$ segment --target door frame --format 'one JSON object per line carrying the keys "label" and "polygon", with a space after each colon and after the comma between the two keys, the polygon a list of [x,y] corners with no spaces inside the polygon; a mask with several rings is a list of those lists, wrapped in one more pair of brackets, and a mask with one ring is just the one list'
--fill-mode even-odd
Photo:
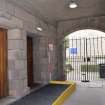
{"label": "door frame", "polygon": [[5,97],[9,95],[9,88],[8,81],[9,83],[8,78],[8,68],[7,70],[8,66],[8,46],[7,33],[7,29],[1,28],[0,29],[1,34],[2,32],[3,37],[2,41],[3,40],[2,44],[3,43],[2,47],[4,48],[0,50],[2,51],[1,52],[3,57],[4,58],[0,57],[2,60],[1,59],[2,63],[1,61],[0,63],[4,66],[0,67],[1,68],[0,72],[1,70],[1,81],[0,86],[1,84],[0,95],[1,99],[3,97]]}

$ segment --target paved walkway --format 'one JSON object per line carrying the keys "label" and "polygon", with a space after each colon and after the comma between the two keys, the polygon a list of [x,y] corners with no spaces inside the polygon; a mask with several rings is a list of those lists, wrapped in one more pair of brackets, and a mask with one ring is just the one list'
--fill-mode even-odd
{"label": "paved walkway", "polygon": [[[69,98],[68,99],[63,105],[105,105],[105,88],[95,88],[81,87],[77,87],[77,89],[75,93]],[[0,105],[8,105],[9,102],[11,101],[11,102],[15,100],[16,99],[14,99],[10,97],[8,97],[8,98],[0,100]]]}
{"label": "paved walkway", "polygon": [[83,88],[84,87],[78,87],[76,91],[64,104],[65,105],[105,105],[105,88],[85,88],[87,87]]}

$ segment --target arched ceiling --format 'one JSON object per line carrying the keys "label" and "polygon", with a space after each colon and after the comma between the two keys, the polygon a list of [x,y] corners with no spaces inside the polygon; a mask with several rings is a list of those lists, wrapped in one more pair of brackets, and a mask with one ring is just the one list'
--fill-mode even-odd
{"label": "arched ceiling", "polygon": [[72,9],[68,8],[68,4],[70,0],[7,0],[10,1],[20,6],[29,12],[33,14],[38,16],[38,17],[42,18],[48,22],[53,24],[57,22],[58,21],[62,21],[70,19],[74,19],[83,17],[96,16],[105,15],[105,0],[74,0],[78,3],[79,7],[74,9]]}

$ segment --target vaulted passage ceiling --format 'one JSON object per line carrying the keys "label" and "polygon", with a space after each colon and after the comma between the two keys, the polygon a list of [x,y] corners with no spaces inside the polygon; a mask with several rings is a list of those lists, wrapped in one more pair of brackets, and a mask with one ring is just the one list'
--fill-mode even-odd
{"label": "vaulted passage ceiling", "polygon": [[74,9],[72,9],[68,8],[68,5],[71,0],[9,0],[25,9],[26,10],[31,13],[38,16],[38,17],[42,18],[48,22],[53,23],[57,22],[55,21],[60,21],[64,20],[73,19],[85,17],[91,16],[95,16],[104,15],[105,13],[105,0],[74,0],[78,3],[79,7]]}

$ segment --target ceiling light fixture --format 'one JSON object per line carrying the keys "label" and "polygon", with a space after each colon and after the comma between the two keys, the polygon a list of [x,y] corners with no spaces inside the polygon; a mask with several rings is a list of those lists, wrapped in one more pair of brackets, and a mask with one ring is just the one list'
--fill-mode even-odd
{"label": "ceiling light fixture", "polygon": [[44,30],[40,27],[35,28],[39,31],[43,31]]}
{"label": "ceiling light fixture", "polygon": [[72,1],[69,3],[69,8],[72,8],[73,9],[78,7],[78,4],[76,2]]}

